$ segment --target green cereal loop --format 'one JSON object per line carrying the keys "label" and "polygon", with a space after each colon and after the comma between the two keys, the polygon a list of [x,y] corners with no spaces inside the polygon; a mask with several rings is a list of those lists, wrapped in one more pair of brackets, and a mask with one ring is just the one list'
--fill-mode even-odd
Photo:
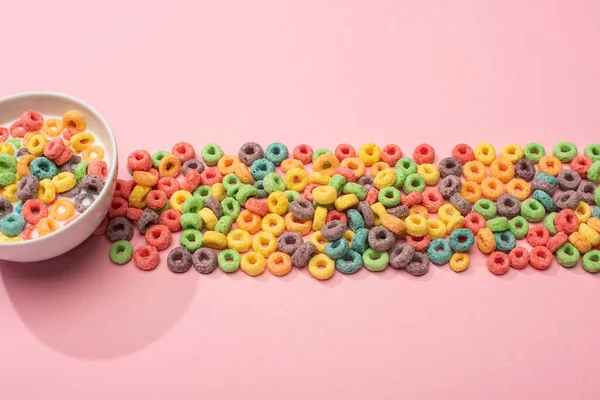
{"label": "green cereal loop", "polygon": [[530,198],[525,200],[525,201],[521,203],[521,216],[525,218],[528,222],[532,223],[541,222],[545,215],[545,209],[543,205],[537,199]]}
{"label": "green cereal loop", "polygon": [[180,245],[193,254],[197,250],[203,246],[203,237],[202,233],[198,230],[192,229],[188,229],[183,231],[180,237]]}
{"label": "green cereal loop", "polygon": [[539,161],[545,154],[545,149],[541,144],[537,143],[530,143],[525,146],[523,150],[524,153],[524,157],[530,160],[535,164],[539,162]]}
{"label": "green cereal loop", "polygon": [[497,209],[496,204],[492,201],[488,199],[479,199],[474,204],[473,211],[479,214],[485,218],[483,219],[489,220],[495,217],[497,213]]}
{"label": "green cereal loop", "polygon": [[241,211],[241,208],[239,204],[234,198],[228,197],[221,201],[222,212],[224,216],[228,216],[234,219],[237,219]]}
{"label": "green cereal loop", "polygon": [[424,179],[418,173],[414,173],[407,176],[405,180],[403,185],[403,189],[406,194],[409,194],[415,191],[422,192],[425,190],[426,185]]}
{"label": "green cereal loop", "polygon": [[226,249],[221,251],[218,257],[218,264],[222,271],[226,273],[232,273],[238,270],[240,264],[241,256],[236,250],[232,249]]}
{"label": "green cereal loop", "polygon": [[588,180],[596,184],[600,183],[600,160],[598,161],[594,161],[592,165],[590,167],[587,174]]}
{"label": "green cereal loop", "polygon": [[351,246],[352,250],[360,254],[364,253],[368,247],[368,239],[369,229],[365,228],[358,228],[355,233],[351,241]]}
{"label": "green cereal loop", "polygon": [[6,142],[11,144],[15,149],[15,150],[19,150],[21,147],[21,140],[17,138],[11,138],[7,140],[6,141]]}
{"label": "green cereal loop", "polygon": [[335,188],[339,196],[342,192],[343,188],[346,184],[346,179],[343,175],[336,174],[331,177],[327,185]]}
{"label": "green cereal loop", "polygon": [[400,170],[404,172],[405,176],[407,176],[418,173],[417,172],[417,165],[415,161],[410,158],[406,157],[403,157],[396,163],[395,168],[396,170]]}
{"label": "green cereal loop", "polygon": [[282,192],[286,189],[285,183],[282,177],[276,173],[273,172],[266,175],[263,180],[264,189],[268,194],[279,191]]}
{"label": "green cereal loop", "polygon": [[78,163],[75,169],[74,173],[77,181],[81,182],[84,177],[87,176],[87,171],[89,164],[89,163],[85,161],[81,161],[83,162]]}
{"label": "green cereal loop", "polygon": [[578,249],[574,245],[569,242],[564,244],[556,251],[555,256],[559,264],[564,267],[568,268],[572,267],[576,265],[580,257],[580,253]]}
{"label": "green cereal loop", "polygon": [[129,241],[125,240],[119,240],[111,245],[109,252],[109,256],[112,262],[118,265],[123,265],[130,261],[132,257],[133,253],[133,247]]}
{"label": "green cereal loop", "polygon": [[193,196],[200,199],[204,202],[209,198],[212,197],[211,187],[206,185],[203,185],[199,187],[193,192]]}
{"label": "green cereal loop", "polygon": [[380,252],[370,248],[365,250],[362,256],[364,266],[369,270],[375,272],[383,271],[387,268],[389,261],[389,256],[388,252]]}
{"label": "green cereal loop", "polygon": [[223,151],[219,145],[215,143],[210,143],[203,147],[201,152],[201,156],[206,165],[212,166],[216,165],[220,159],[223,155]]}
{"label": "green cereal loop", "polygon": [[556,235],[558,232],[555,226],[554,222],[557,215],[557,213],[555,212],[551,212],[553,213],[550,213],[545,217],[543,221],[543,225],[548,231],[551,235]]}
{"label": "green cereal loop", "polygon": [[594,193],[594,201],[597,206],[600,206],[600,187],[597,187]]}
{"label": "green cereal loop", "polygon": [[385,208],[389,208],[397,206],[401,201],[401,194],[400,190],[396,189],[397,188],[391,186],[387,187],[381,189],[378,194],[378,200]]}
{"label": "green cereal loop", "polygon": [[520,216],[518,216],[513,218],[509,221],[509,225],[508,230],[514,235],[515,239],[520,240],[526,237],[528,233],[529,229],[529,224],[526,219]]}
{"label": "green cereal loop", "polygon": [[590,251],[583,255],[582,266],[584,270],[590,273],[596,273],[600,272],[600,251],[595,249]]}
{"label": "green cereal loop", "polygon": [[319,156],[326,154],[332,154],[334,153],[330,150],[325,148],[321,148],[316,150],[315,150],[313,154],[312,159],[313,163]]}
{"label": "green cereal loop", "polygon": [[565,141],[561,141],[556,144],[553,148],[553,155],[561,161],[561,162],[566,163],[570,162],[574,158],[578,155],[578,150],[575,144],[571,142]]}
{"label": "green cereal loop", "polygon": [[593,161],[600,161],[600,144],[594,143],[595,144],[590,144],[585,147],[584,150],[584,156],[585,156],[589,158]]}
{"label": "green cereal loop", "polygon": [[14,157],[10,155],[4,153],[0,153],[0,173],[9,172],[16,173],[17,163],[17,159]]}
{"label": "green cereal loop", "polygon": [[396,175],[396,179],[393,185],[395,187],[399,189],[401,189],[403,185],[407,175],[406,171],[404,169],[396,168],[395,167],[394,171]]}
{"label": "green cereal loop", "polygon": [[151,155],[152,165],[152,167],[157,169],[159,168],[160,162],[162,159],[171,154],[167,151],[159,151]]}
{"label": "green cereal loop", "polygon": [[256,189],[253,185],[245,184],[240,187],[235,196],[236,201],[242,206],[244,206],[247,200],[252,197],[253,198],[258,198],[258,189]]}
{"label": "green cereal loop", "polygon": [[16,180],[15,173],[9,172],[2,172],[4,173],[0,173],[0,187],[2,187],[15,183]]}
{"label": "green cereal loop", "polygon": [[222,181],[225,191],[229,190],[232,186],[237,185],[242,183],[241,179],[236,175],[234,174],[227,174],[223,179],[223,181]]}
{"label": "green cereal loop", "polygon": [[364,201],[367,196],[368,191],[365,187],[357,183],[353,182],[349,182],[344,185],[343,190],[342,190],[344,194],[355,194],[359,201]]}
{"label": "green cereal loop", "polygon": [[184,202],[182,206],[182,213],[198,213],[204,206],[204,201],[198,197],[190,196]]}
{"label": "green cereal loop", "polygon": [[232,186],[227,190],[227,197],[236,198],[237,195],[239,191],[245,184],[240,184]]}
{"label": "green cereal loop", "polygon": [[486,223],[486,227],[492,231],[493,232],[500,232],[504,231],[509,230],[509,223],[507,218],[505,217],[496,217],[498,218],[493,218],[488,220]]}
{"label": "green cereal loop", "polygon": [[289,210],[289,203],[293,202],[292,201],[300,199],[302,197],[300,193],[296,191],[292,190],[285,190],[284,193],[288,199],[288,212]]}
{"label": "green cereal loop", "polygon": [[214,229],[215,231],[220,233],[226,236],[229,232],[233,223],[233,219],[231,216],[223,215],[218,221]]}
{"label": "green cereal loop", "polygon": [[184,213],[180,218],[180,223],[183,230],[189,230],[191,229],[201,231],[203,223],[201,217],[196,213]]}

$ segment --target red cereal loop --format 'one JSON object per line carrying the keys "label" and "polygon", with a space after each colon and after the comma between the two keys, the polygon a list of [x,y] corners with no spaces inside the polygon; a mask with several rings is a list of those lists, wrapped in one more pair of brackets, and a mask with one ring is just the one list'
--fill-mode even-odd
{"label": "red cereal loop", "polygon": [[166,205],[167,201],[167,195],[163,191],[157,190],[153,190],[148,193],[146,198],[147,204],[150,209],[155,210],[160,210]]}
{"label": "red cereal loop", "polygon": [[72,158],[73,154],[71,147],[67,146],[66,145],[63,151],[59,157],[54,160],[54,163],[59,166],[61,166],[65,164]]}
{"label": "red cereal loop", "polygon": [[314,153],[313,149],[309,146],[305,144],[300,144],[294,148],[292,154],[294,159],[300,160],[303,164],[307,164],[311,162],[312,161],[312,157]]}
{"label": "red cereal loop", "polygon": [[427,235],[420,237],[415,237],[407,235],[406,238],[406,242],[410,244],[414,247],[416,251],[424,251],[429,245],[431,241],[430,237]]}
{"label": "red cereal loop", "polygon": [[391,166],[395,166],[395,165],[402,156],[403,154],[401,149],[398,145],[392,144],[387,144],[382,150],[381,159],[385,162]]}
{"label": "red cereal loop", "polygon": [[140,171],[149,171],[152,167],[152,162],[150,153],[145,150],[136,150],[128,156],[127,161],[127,166],[131,172]]}
{"label": "red cereal loop", "polygon": [[473,149],[469,145],[465,144],[458,144],[453,148],[451,153],[452,157],[456,158],[464,165],[466,162],[475,160],[474,153]]}
{"label": "red cereal loop", "polygon": [[170,245],[172,241],[172,236],[171,231],[164,225],[161,224],[152,226],[146,231],[145,236],[146,243],[150,246],[154,246],[153,247],[160,251],[167,249]]}
{"label": "red cereal loop", "polygon": [[0,128],[0,142],[5,142],[9,137],[9,132],[7,128],[1,127]]}
{"label": "red cereal loop", "polygon": [[529,263],[529,254],[527,250],[523,247],[515,247],[509,254],[509,260],[510,266],[516,269],[520,270],[525,268]]}
{"label": "red cereal loop", "polygon": [[508,272],[509,266],[510,265],[509,256],[501,252],[496,251],[490,254],[487,261],[487,267],[490,272],[495,275],[502,275]]}
{"label": "red cereal loop", "polygon": [[29,199],[23,204],[22,211],[22,215],[26,221],[30,224],[35,225],[43,218],[48,217],[48,211],[47,207],[45,203],[39,200],[35,199]]}
{"label": "red cereal loop", "polygon": [[23,113],[20,118],[22,122],[25,129],[30,132],[34,131],[38,131],[42,128],[44,121],[43,116],[34,110],[30,110]]}
{"label": "red cereal loop", "polygon": [[129,206],[128,201],[121,197],[115,197],[111,202],[109,209],[107,213],[109,220],[119,217],[126,217]]}
{"label": "red cereal loop", "polygon": [[172,195],[172,194],[179,190],[180,190],[180,186],[179,181],[178,182],[175,178],[167,177],[163,177],[158,180],[157,187],[157,189],[164,192],[167,196],[169,199]]}
{"label": "red cereal loop", "polygon": [[126,217],[130,220],[135,222],[136,221],[140,218],[144,211],[144,210],[139,208],[133,207],[129,207],[127,210]]}
{"label": "red cereal loop", "polygon": [[552,252],[547,248],[543,246],[536,246],[531,250],[529,258],[529,262],[531,266],[539,270],[544,270],[548,268],[551,264],[554,258]]}
{"label": "red cereal loop", "polygon": [[559,248],[568,241],[568,235],[563,232],[558,232],[555,236],[551,237],[546,244],[546,247],[553,253],[555,253],[558,249]]}
{"label": "red cereal loop", "polygon": [[267,200],[263,199],[261,199],[249,198],[246,202],[244,207],[249,211],[250,211],[259,215],[263,217],[269,213]]}
{"label": "red cereal loop", "polygon": [[317,187],[322,185],[320,185],[315,183],[311,183],[309,184],[308,184],[302,194],[302,197],[312,202],[313,200],[312,191]]}
{"label": "red cereal loop", "polygon": [[353,170],[350,168],[342,166],[341,166],[336,169],[335,174],[342,175],[346,180],[346,182],[355,182],[357,179],[356,175],[355,175]]}
{"label": "red cereal loop", "polygon": [[486,222],[485,218],[481,215],[475,212],[471,212],[465,216],[465,223],[464,227],[469,230],[473,232],[476,236],[480,229],[486,228]]}
{"label": "red cereal loop", "polygon": [[10,126],[9,131],[11,135],[12,136],[16,138],[22,138],[26,135],[28,131],[27,130],[24,126],[23,121],[19,120],[15,122]]}
{"label": "red cereal loop", "polygon": [[419,144],[415,149],[413,154],[413,158],[416,163],[420,165],[426,163],[433,163],[435,156],[435,151],[431,145],[427,144]]}
{"label": "red cereal loop", "polygon": [[184,142],[179,142],[173,146],[172,151],[171,149],[171,154],[179,158],[182,163],[195,157],[195,151],[191,144]]}
{"label": "red cereal loop", "polygon": [[124,199],[129,199],[130,195],[134,188],[135,188],[136,184],[133,180],[128,180],[130,181],[125,181],[120,190],[121,197],[126,198]]}
{"label": "red cereal loop", "polygon": [[158,266],[159,262],[159,257],[158,252],[156,248],[150,245],[145,245],[135,250],[133,256],[134,264],[140,269],[145,271],[149,271],[154,269]]}
{"label": "red cereal loop", "polygon": [[347,219],[346,215],[342,212],[337,210],[331,210],[333,211],[329,211],[326,217],[326,222],[328,222],[338,220],[347,223]]}
{"label": "red cereal loop", "polygon": [[201,176],[201,181],[203,185],[206,185],[211,186],[222,181],[223,177],[217,167],[208,167],[200,174]]}
{"label": "red cereal loop", "polygon": [[78,132],[74,130],[73,130],[68,129],[64,130],[62,134],[64,139],[68,141],[72,138],[72,136],[80,132]]}
{"label": "red cereal loop", "polygon": [[402,204],[407,206],[410,207],[414,205],[418,205],[422,204],[423,200],[423,196],[421,192],[415,191],[407,195],[402,199]]}
{"label": "red cereal loop", "polygon": [[202,176],[198,171],[194,169],[190,169],[188,173],[185,175],[183,180],[181,184],[181,188],[190,192],[194,191],[201,185],[202,181]]}
{"label": "red cereal loop", "polygon": [[182,215],[180,211],[173,209],[169,209],[165,211],[160,215],[160,223],[164,225],[172,232],[176,232],[181,230],[181,226],[180,221],[181,215]]}
{"label": "red cereal loop", "polygon": [[579,220],[577,216],[573,210],[568,209],[564,209],[559,212],[555,218],[554,223],[556,228],[558,232],[563,232],[568,235],[578,230],[579,224]]}
{"label": "red cereal loop", "polygon": [[587,179],[587,173],[593,162],[591,159],[582,155],[577,155],[571,162],[571,169],[579,174],[583,179]]}
{"label": "red cereal loop", "polygon": [[337,146],[334,152],[335,157],[340,161],[341,161],[346,158],[352,157],[356,157],[356,151],[351,145],[346,143],[342,143]]}
{"label": "red cereal loop", "polygon": [[368,191],[367,194],[366,199],[365,199],[368,204],[371,205],[375,203],[378,199],[379,190],[375,187],[371,187]]}
{"label": "red cereal loop", "polygon": [[117,179],[115,186],[115,191],[113,196],[116,197],[123,197],[121,191],[123,187],[128,182],[122,179]]}
{"label": "red cereal loop", "polygon": [[550,235],[548,231],[544,226],[540,225],[532,225],[529,229],[527,236],[527,241],[532,247],[541,246],[545,246],[550,238]]}
{"label": "red cereal loop", "polygon": [[24,241],[33,239],[32,238],[32,236],[33,232],[38,228],[34,225],[28,225],[23,231],[21,236]]}
{"label": "red cereal loop", "polygon": [[48,141],[44,149],[44,154],[48,159],[54,160],[61,156],[65,149],[65,145],[63,139],[59,137],[55,137]]}
{"label": "red cereal loop", "polygon": [[104,218],[96,229],[94,230],[93,235],[99,236],[103,236],[106,232],[107,227],[109,220],[108,221],[108,216],[105,216]]}
{"label": "red cereal loop", "polygon": [[[426,208],[428,212],[432,213],[436,213],[443,204],[444,200],[440,192],[436,189],[426,189],[422,194],[422,205]],[[412,193],[418,193],[417,191]]]}
{"label": "red cereal loop", "polygon": [[105,161],[101,160],[96,160],[98,161],[93,161],[89,163],[87,173],[88,171],[88,175],[95,175],[100,177],[104,179],[107,177],[108,169],[107,163]]}

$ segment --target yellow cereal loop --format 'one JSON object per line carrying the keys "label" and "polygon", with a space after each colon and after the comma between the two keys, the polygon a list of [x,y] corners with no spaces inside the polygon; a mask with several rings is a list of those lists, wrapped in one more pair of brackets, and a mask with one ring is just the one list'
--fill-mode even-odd
{"label": "yellow cereal loop", "polygon": [[6,198],[8,200],[12,203],[18,202],[18,198],[16,197],[16,193],[18,189],[18,185],[16,184],[11,184],[6,186],[5,186],[3,190],[0,190],[2,197]]}
{"label": "yellow cereal loop", "polygon": [[280,215],[276,213],[271,213],[262,218],[261,225],[261,229],[266,232],[270,233],[277,237],[284,233],[285,229],[285,222],[284,218]]}
{"label": "yellow cereal loop", "polygon": [[62,193],[68,191],[72,189],[77,185],[77,181],[74,174],[70,172],[61,172],[52,178],[52,182],[54,185],[57,193]]}
{"label": "yellow cereal loop", "polygon": [[251,235],[247,231],[240,229],[236,229],[231,231],[227,234],[227,247],[234,250],[238,251],[240,253],[244,253],[250,248],[252,241]]}
{"label": "yellow cereal loop", "polygon": [[373,143],[364,143],[358,150],[358,158],[364,162],[365,166],[370,167],[381,159],[381,152],[380,147]]}
{"label": "yellow cereal loop", "polygon": [[371,209],[374,215],[374,220],[373,224],[374,226],[378,226],[382,225],[381,219],[383,215],[385,215],[387,212],[384,206],[379,202],[377,202],[371,205]]}
{"label": "yellow cereal loop", "polygon": [[215,198],[216,200],[221,201],[226,197],[226,192],[223,184],[219,182],[217,182],[211,186],[211,196]]}
{"label": "yellow cereal loop", "polygon": [[49,209],[49,214],[52,219],[59,221],[66,221],[72,218],[75,213],[75,210],[73,202],[67,199],[59,199],[52,204]]}
{"label": "yellow cereal loop", "polygon": [[448,224],[449,221],[454,217],[460,215],[460,211],[450,203],[444,203],[438,210],[438,217],[444,224]]}
{"label": "yellow cereal loop", "polygon": [[14,156],[14,148],[10,143],[4,142],[0,142],[0,153],[7,154],[13,156]]}
{"label": "yellow cereal loop", "polygon": [[338,211],[344,211],[357,205],[359,201],[359,200],[355,194],[347,194],[339,197],[335,200],[334,205]]}
{"label": "yellow cereal loop", "polygon": [[42,237],[47,235],[59,229],[60,227],[58,223],[54,220],[50,218],[46,217],[39,220],[38,225],[37,223],[37,228],[39,236]]}
{"label": "yellow cereal loop", "polygon": [[103,148],[99,146],[94,145],[88,147],[81,152],[81,156],[83,160],[87,162],[98,161],[103,160],[105,155],[104,150]]}
{"label": "yellow cereal loop", "polygon": [[28,144],[30,139],[35,135],[39,133],[37,132],[29,132],[25,134],[25,135],[22,139],[22,143],[21,141],[22,146],[27,147]]}
{"label": "yellow cereal loop", "polygon": [[315,231],[320,231],[320,230],[325,223],[326,221],[327,212],[328,212],[326,208],[321,206],[319,206],[315,208],[315,213],[313,217],[313,222],[312,226]]}
{"label": "yellow cereal loop", "polygon": [[406,228],[405,222],[398,218],[388,213],[385,213],[380,217],[381,225],[389,230],[397,236],[401,235],[405,232]]}
{"label": "yellow cereal loop", "polygon": [[427,220],[418,214],[409,215],[405,220],[406,230],[408,235],[416,237],[421,237],[426,235],[428,231],[428,224]]}
{"label": "yellow cereal loop", "polygon": [[265,231],[256,233],[252,240],[252,247],[253,251],[262,254],[266,258],[276,251],[278,247],[277,240],[274,235],[269,232],[263,232]]}
{"label": "yellow cereal loop", "polygon": [[289,201],[286,195],[282,192],[273,192],[268,196],[267,203],[269,212],[281,215],[285,214],[288,210]]}
{"label": "yellow cereal loop", "polygon": [[[132,191],[129,197],[129,204],[134,207],[141,208],[145,208],[147,204],[146,199],[148,194],[152,188],[148,186],[136,185]],[[171,196],[171,207],[176,209],[178,208],[173,207],[174,202]],[[179,205],[178,211],[181,211],[181,206]]]}
{"label": "yellow cereal loop", "polygon": [[256,252],[249,252],[241,256],[240,264],[240,268],[247,274],[251,276],[257,276],[263,273],[265,269],[266,265],[265,257],[261,254]]}
{"label": "yellow cereal loop", "polygon": [[204,233],[203,238],[203,245],[210,248],[215,249],[224,250],[227,246],[227,238],[224,234],[215,231],[209,230]]}
{"label": "yellow cereal loop", "polygon": [[432,240],[439,238],[444,238],[446,235],[446,227],[445,223],[438,219],[427,219],[428,229],[427,233]]}
{"label": "yellow cereal loop", "polygon": [[491,163],[495,160],[496,156],[496,152],[494,146],[489,143],[484,142],[477,145],[474,150],[474,155],[476,160],[487,166],[491,165]]}
{"label": "yellow cereal loop", "polygon": [[501,148],[500,157],[508,160],[514,164],[523,158],[524,154],[523,150],[521,146],[517,144],[507,144]]}
{"label": "yellow cereal loop", "polygon": [[[171,208],[181,212],[183,207],[183,203],[190,197],[193,196],[191,195],[193,194],[186,190],[178,190],[173,193],[170,198],[169,201]],[[145,196],[144,194],[144,198],[145,200]],[[135,192],[135,187],[134,190]]]}
{"label": "yellow cereal loop", "polygon": [[309,176],[309,182],[318,184],[323,185],[327,185],[331,177],[328,175],[318,171],[313,171]]}
{"label": "yellow cereal loop", "polygon": [[590,218],[592,214],[592,211],[590,206],[586,203],[582,201],[581,201],[574,211],[580,223],[586,223]]}
{"label": "yellow cereal loop", "polygon": [[325,251],[325,246],[326,246],[328,242],[323,236],[321,232],[322,231],[316,231],[311,234],[311,235],[309,239],[310,242],[316,247],[317,253],[324,253]]}
{"label": "yellow cereal loop", "polygon": [[371,175],[376,176],[380,172],[387,169],[390,169],[391,167],[388,163],[381,161],[374,163],[371,167]]}
{"label": "yellow cereal loop", "polygon": [[292,169],[299,168],[299,169],[303,169],[304,165],[300,160],[292,158],[293,159],[287,159],[282,162],[280,166],[283,172],[286,173]]}
{"label": "yellow cereal loop", "polygon": [[335,266],[334,261],[325,254],[317,254],[311,258],[308,265],[308,269],[311,275],[315,278],[319,280],[325,280],[329,279],[334,275],[335,271]]}
{"label": "yellow cereal loop", "polygon": [[38,199],[47,204],[52,203],[56,197],[56,189],[53,183],[50,179],[44,179],[39,182],[38,187],[38,196],[37,194]]}
{"label": "yellow cereal loop", "polygon": [[[290,168],[286,173],[284,180],[287,189],[296,191],[301,192],[305,189],[309,182],[308,174],[301,168]],[[301,165],[301,161],[297,160]]]}
{"label": "yellow cereal loop", "polygon": [[38,157],[44,154],[44,149],[47,143],[48,143],[48,139],[44,135],[40,134],[37,134],[32,136],[28,143],[26,147],[29,153],[34,156]]}
{"label": "yellow cereal loop", "polygon": [[600,243],[600,233],[590,227],[588,224],[583,223],[579,225],[578,231],[586,240],[590,242],[592,246],[598,246]]}
{"label": "yellow cereal loop", "polygon": [[214,229],[218,222],[218,219],[214,213],[211,209],[205,207],[201,209],[198,213],[203,222],[203,226],[204,226],[209,230],[214,230]]}
{"label": "yellow cereal loop", "polygon": [[461,272],[467,269],[470,263],[470,258],[468,254],[466,253],[456,253],[452,255],[452,256],[449,263],[450,268],[455,272]]}
{"label": "yellow cereal loop", "polygon": [[240,163],[235,165],[234,168],[234,174],[240,179],[242,183],[247,184],[252,184],[254,183],[254,179],[248,167],[244,164],[240,162]]}
{"label": "yellow cereal loop", "polygon": [[397,178],[394,169],[390,168],[382,170],[376,174],[373,182],[374,186],[378,189],[384,189],[382,188],[393,186]]}
{"label": "yellow cereal loop", "polygon": [[440,174],[439,170],[436,166],[432,164],[425,163],[419,165],[417,169],[417,173],[422,177],[426,185],[432,186],[437,184],[440,178]]}
{"label": "yellow cereal loop", "polygon": [[23,156],[18,160],[17,165],[17,173],[22,177],[26,176],[31,174],[30,169],[29,167],[31,163],[36,157],[30,154],[28,154]]}
{"label": "yellow cereal loop", "polygon": [[55,137],[61,134],[63,130],[63,124],[61,120],[55,119],[48,119],[44,121],[44,123],[42,129],[43,132],[50,137]]}
{"label": "yellow cereal loop", "polygon": [[95,137],[91,133],[87,132],[81,132],[83,133],[78,133],[72,136],[69,141],[70,146],[76,150],[80,152],[84,150],[95,142]]}
{"label": "yellow cereal loop", "polygon": [[337,197],[337,192],[335,188],[331,186],[318,186],[312,190],[313,200],[318,203],[326,205],[334,203]]}
{"label": "yellow cereal loop", "polygon": [[461,228],[465,225],[466,221],[465,217],[459,214],[460,215],[455,216],[450,219],[446,225],[447,234],[453,233],[452,232],[456,229]]}
{"label": "yellow cereal loop", "polygon": [[344,167],[351,169],[357,179],[364,175],[365,171],[365,164],[362,160],[357,157],[350,157],[343,159],[340,164],[343,168]]}
{"label": "yellow cereal loop", "polygon": [[19,242],[22,240],[22,236],[20,234],[14,237],[9,237],[5,235],[0,233],[0,242],[8,243],[9,242]]}

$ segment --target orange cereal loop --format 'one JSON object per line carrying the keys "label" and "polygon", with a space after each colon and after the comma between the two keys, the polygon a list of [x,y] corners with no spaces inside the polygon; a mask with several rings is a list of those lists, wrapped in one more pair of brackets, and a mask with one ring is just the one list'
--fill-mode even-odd
{"label": "orange cereal loop", "polygon": [[469,203],[473,204],[482,197],[482,190],[476,182],[472,181],[466,181],[462,184],[460,193],[462,197],[466,199]]}
{"label": "orange cereal loop", "polygon": [[521,201],[526,200],[529,196],[531,192],[530,185],[525,181],[521,179],[513,179],[507,184],[506,188],[506,192],[515,196]]}
{"label": "orange cereal loop", "polygon": [[60,227],[58,223],[54,220],[50,218],[46,217],[41,219],[40,220],[37,225],[37,227],[38,233],[40,237],[45,236],[59,229]]}
{"label": "orange cereal loop", "polygon": [[290,272],[292,268],[291,259],[289,255],[285,253],[281,252],[274,252],[268,257],[266,265],[269,270],[273,275],[278,276],[284,276]]}
{"label": "orange cereal loop", "polygon": [[380,161],[375,163],[371,166],[371,173],[374,177],[375,176],[380,172],[384,170],[392,168],[386,162]]}
{"label": "orange cereal loop", "polygon": [[17,174],[22,177],[26,176],[31,174],[29,167],[31,163],[36,157],[30,154],[29,154],[22,156],[17,163]]}
{"label": "orange cereal loop", "polygon": [[94,145],[88,147],[81,152],[81,156],[83,160],[87,162],[98,161],[103,160],[105,155],[104,150],[102,147]]}
{"label": "orange cereal loop", "polygon": [[333,175],[340,164],[339,160],[332,154],[323,154],[318,157],[313,163],[313,170],[322,173],[326,175]]}
{"label": "orange cereal loop", "polygon": [[292,169],[297,168],[303,169],[304,165],[300,160],[291,158],[293,159],[287,159],[281,162],[281,168],[283,172],[287,172]]}
{"label": "orange cereal loop", "polygon": [[46,121],[45,119],[42,129],[43,131],[46,135],[51,137],[55,137],[61,134],[64,128],[63,123],[61,120],[55,119],[47,119]]}
{"label": "orange cereal loop", "polygon": [[312,228],[312,220],[308,219],[309,220],[302,220],[297,218],[291,213],[286,214],[285,218],[286,229],[291,232],[296,232],[303,236],[308,234]]}
{"label": "orange cereal loop", "polygon": [[470,161],[464,164],[463,171],[463,175],[467,181],[472,181],[477,183],[481,183],[487,176],[487,171],[486,166],[482,163],[478,161]]}
{"label": "orange cereal loop", "polygon": [[163,177],[169,177],[176,178],[179,174],[181,170],[181,160],[177,157],[173,155],[167,155],[160,161],[159,168],[159,174]]}
{"label": "orange cereal loop", "polygon": [[252,234],[256,233],[260,229],[262,220],[259,215],[248,210],[242,210],[237,218],[236,223],[238,228],[248,232],[248,233]]}
{"label": "orange cereal loop", "polygon": [[63,128],[72,130],[80,132],[86,129],[86,124],[85,120],[83,116],[79,111],[75,110],[67,111],[63,116],[62,120]]}
{"label": "orange cereal loop", "polygon": [[409,215],[418,214],[422,216],[424,218],[428,218],[429,214],[428,210],[423,206],[421,205],[414,205],[410,207],[409,211]]}
{"label": "orange cereal loop", "polygon": [[486,254],[490,254],[495,251],[496,247],[496,242],[492,231],[488,228],[484,228],[479,230],[476,237],[476,242],[477,246],[482,253]]}
{"label": "orange cereal loop", "polygon": [[574,232],[569,235],[568,239],[570,243],[578,249],[582,254],[590,251],[592,247],[591,243],[583,236],[578,232]]}
{"label": "orange cereal loop", "polygon": [[364,163],[367,167],[371,166],[377,162],[381,160],[381,152],[380,147],[373,143],[364,143],[358,150],[358,156]]}
{"label": "orange cereal loop", "polygon": [[344,167],[348,168],[352,170],[356,178],[359,178],[364,175],[366,166],[364,162],[363,161],[356,157],[349,157],[344,159],[343,159],[340,165]]}
{"label": "orange cereal loop", "polygon": [[233,169],[233,173],[245,184],[252,184],[254,183],[254,179],[248,167],[244,164],[240,162],[234,165]]}
{"label": "orange cereal loop", "polygon": [[538,163],[538,168],[540,172],[543,172],[553,176],[557,176],[562,169],[562,163],[559,159],[555,157],[550,155],[546,155],[541,158]]}
{"label": "orange cereal loop", "polygon": [[217,164],[217,168],[223,176],[234,173],[235,169],[235,165],[241,163],[238,157],[231,155],[225,155],[220,158]]}
{"label": "orange cereal loop", "polygon": [[75,212],[74,203],[67,199],[59,199],[52,204],[49,209],[49,214],[54,220],[61,221],[66,221],[73,217]]}
{"label": "orange cereal loop", "polygon": [[157,177],[153,174],[149,172],[143,171],[134,171],[133,176],[133,181],[138,185],[148,186],[150,187],[155,186],[158,182],[158,177]]}
{"label": "orange cereal loop", "polygon": [[497,178],[503,183],[507,183],[514,177],[515,171],[513,163],[503,158],[499,158],[494,160],[490,166],[490,172],[491,176]]}
{"label": "orange cereal loop", "polygon": [[494,177],[486,177],[481,183],[481,187],[482,193],[485,198],[490,200],[495,201],[504,193],[504,184],[498,179]]}

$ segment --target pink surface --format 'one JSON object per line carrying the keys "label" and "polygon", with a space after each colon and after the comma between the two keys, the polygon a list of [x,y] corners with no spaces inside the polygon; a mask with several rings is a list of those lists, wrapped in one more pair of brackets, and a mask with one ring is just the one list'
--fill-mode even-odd
{"label": "pink surface", "polygon": [[[0,95],[29,90],[57,90],[80,97],[97,107],[112,124],[122,156],[142,145],[169,149],[176,139],[201,144],[216,139],[231,153],[249,137],[264,144],[277,140],[331,148],[342,140],[358,145],[367,138],[382,144],[395,141],[408,153],[421,141],[431,142],[445,155],[458,140],[474,144],[485,139],[497,145],[536,140],[548,145],[567,136],[579,145],[598,140],[600,94],[599,4],[591,1],[417,2],[297,2],[186,2],[173,0],[158,7],[119,1],[96,2],[93,6],[74,1],[6,2],[3,8],[3,76]],[[108,243],[95,237],[76,250],[52,262],[34,265],[0,264],[0,398],[5,399],[206,398],[443,398],[598,399],[597,371],[600,364],[598,304],[600,300],[599,277],[553,265],[549,271],[513,271],[499,278],[488,273],[479,256],[463,275],[435,267],[421,280],[391,270],[376,274],[363,271],[351,277],[336,274],[330,282],[318,283],[304,269],[279,279],[268,274],[252,279],[242,273],[201,276],[193,271],[178,277],[163,266],[147,274],[130,265],[119,269],[107,261]]]}

